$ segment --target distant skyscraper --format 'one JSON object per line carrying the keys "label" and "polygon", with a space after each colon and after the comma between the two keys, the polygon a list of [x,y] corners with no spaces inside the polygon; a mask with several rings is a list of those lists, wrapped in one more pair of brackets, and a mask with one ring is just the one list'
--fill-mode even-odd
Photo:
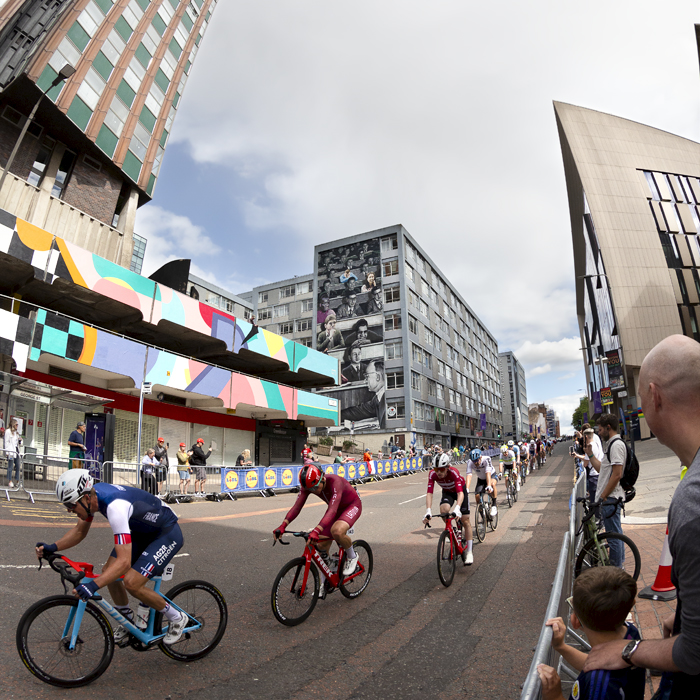
{"label": "distant skyscraper", "polygon": [[528,410],[525,373],[524,369],[512,351],[507,351],[498,354],[499,365],[501,394],[503,409],[503,427],[506,438],[517,440],[529,432],[528,417]]}
{"label": "distant skyscraper", "polygon": [[[0,192],[0,207],[23,219],[127,267],[135,266],[133,233],[136,208],[151,198],[185,83],[217,0],[117,0],[8,0],[0,10],[0,165],[5,166],[29,113],[43,92],[48,90],[10,168],[11,173]],[[51,89],[51,84],[66,64],[76,69],[69,79]],[[136,250],[136,258],[142,258],[143,250]]]}

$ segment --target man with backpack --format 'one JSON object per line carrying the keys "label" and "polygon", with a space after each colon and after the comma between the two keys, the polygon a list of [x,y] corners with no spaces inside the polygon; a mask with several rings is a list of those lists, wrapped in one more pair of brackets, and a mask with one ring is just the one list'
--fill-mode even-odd
{"label": "man with backpack", "polygon": [[[627,461],[627,448],[624,441],[618,434],[619,422],[617,417],[613,414],[602,414],[597,422],[599,435],[603,442],[604,453],[602,461],[598,459],[594,453],[592,442],[586,445],[585,450],[590,460],[590,464],[599,474],[596,493],[596,502],[601,504],[600,510],[603,518],[606,532],[613,532],[622,533],[621,520],[622,503],[618,502],[619,497],[625,499],[625,492],[620,484]],[[622,567],[624,563],[624,546],[622,542],[610,540],[610,559],[613,566]]]}

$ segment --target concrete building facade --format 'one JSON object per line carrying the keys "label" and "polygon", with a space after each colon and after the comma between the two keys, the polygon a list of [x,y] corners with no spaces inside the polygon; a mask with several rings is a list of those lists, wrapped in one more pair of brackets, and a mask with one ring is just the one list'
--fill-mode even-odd
{"label": "concrete building facade", "polygon": [[[697,234],[700,229],[700,144],[636,122],[576,106],[555,102],[554,109],[561,143],[571,219],[576,280],[577,309],[589,395],[596,411],[605,409],[608,397],[610,410],[638,408],[637,384],[640,365],[648,351],[664,338],[679,332],[700,341],[700,241]],[[640,422],[640,437],[650,435],[643,417]]]}
{"label": "concrete building facade", "polygon": [[516,440],[525,436],[528,432],[528,410],[525,371],[515,355],[512,351],[506,351],[498,354],[502,403],[503,407],[503,437]]}

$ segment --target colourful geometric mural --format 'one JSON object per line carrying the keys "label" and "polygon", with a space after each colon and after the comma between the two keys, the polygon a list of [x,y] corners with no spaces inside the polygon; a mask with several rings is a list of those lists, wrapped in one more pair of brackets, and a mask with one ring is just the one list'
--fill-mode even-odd
{"label": "colourful geometric mural", "polygon": [[155,325],[161,321],[168,321],[222,341],[230,352],[237,353],[243,349],[286,363],[290,370],[296,372],[303,369],[330,377],[336,385],[339,378],[338,361],[304,346],[262,329],[244,345],[243,341],[252,327],[249,323],[153,281],[85,250],[74,244],[51,234],[0,209],[0,251],[33,265],[35,277],[51,284],[59,277],[140,311],[144,320]]}
{"label": "colourful geometric mural", "polygon": [[[140,386],[146,365],[145,381],[168,388],[177,389],[220,399],[223,407],[237,410],[243,406],[284,412],[287,419],[324,419],[328,424],[337,425],[338,407],[334,399],[245,375],[180,356],[76,322],[60,314],[39,308],[31,349],[28,344],[31,331],[31,321],[8,312],[0,311],[0,350],[10,341],[19,342],[16,326],[21,322],[24,343],[23,347],[29,348],[29,359],[37,362],[43,353],[54,355],[81,364],[132,378],[135,387]],[[19,354],[11,349],[7,354]],[[26,368],[26,353],[23,363]]]}

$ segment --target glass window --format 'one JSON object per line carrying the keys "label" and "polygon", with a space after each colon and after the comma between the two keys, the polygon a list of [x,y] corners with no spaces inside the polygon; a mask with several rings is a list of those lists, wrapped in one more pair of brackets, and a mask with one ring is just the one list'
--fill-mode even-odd
{"label": "glass window", "polygon": [[262,321],[271,319],[272,317],[272,308],[265,308],[258,311],[258,321]]}
{"label": "glass window", "polygon": [[296,321],[296,328],[297,332],[312,331],[312,319],[301,319]]}
{"label": "glass window", "polygon": [[267,290],[263,292],[259,292],[258,300],[260,304],[268,301],[269,294]]}
{"label": "glass window", "polygon": [[313,310],[313,299],[306,299],[301,301],[301,308],[302,312],[309,312]]}
{"label": "glass window", "polygon": [[394,341],[396,342],[386,343],[385,346],[385,357],[387,360],[396,359],[402,359],[402,345],[401,341]]}
{"label": "glass window", "polygon": [[427,379],[428,391],[428,396],[432,398],[436,398],[437,396],[437,385],[435,381],[431,379]]}
{"label": "glass window", "polygon": [[310,281],[305,281],[307,282],[298,283],[296,293],[300,295],[302,294],[311,293],[313,290],[313,283]]}
{"label": "glass window", "polygon": [[393,286],[384,288],[384,297],[385,303],[389,303],[396,302],[400,301],[400,288],[397,284]]}
{"label": "glass window", "polygon": [[424,327],[424,339],[426,344],[430,346],[434,345],[434,336],[433,331],[426,327],[425,329]]}
{"label": "glass window", "polygon": [[438,375],[444,377],[445,373],[445,365],[443,361],[437,360],[437,363]]}
{"label": "glass window", "polygon": [[387,402],[387,419],[401,419],[405,418],[405,404],[403,400],[391,400]]}
{"label": "glass window", "polygon": [[38,186],[43,178],[46,166],[48,165],[55,142],[51,138],[45,137],[33,164],[27,180],[32,186]]}
{"label": "glass window", "polygon": [[419,299],[419,309],[422,314],[427,318],[429,318],[429,308],[427,304],[423,299]]}
{"label": "glass window", "polygon": [[312,338],[310,337],[305,337],[307,338],[302,338],[297,340],[298,343],[306,347],[312,347]]}
{"label": "glass window", "polygon": [[398,248],[397,238],[395,235],[381,239],[381,249],[383,253],[389,253],[394,250]]}
{"label": "glass window", "polygon": [[417,335],[418,333],[417,319],[412,316],[409,315],[409,331],[412,333]]}
{"label": "glass window", "polygon": [[386,376],[387,384],[387,389],[398,389],[404,387],[404,375],[403,370],[393,372],[388,372]]}
{"label": "glass window", "polygon": [[442,341],[440,337],[436,335],[434,337],[435,344],[434,344],[436,351],[441,352],[442,352]]}
{"label": "glass window", "polygon": [[280,290],[280,298],[284,298],[293,297],[295,293],[294,284],[289,286],[283,287]]}
{"label": "glass window", "polygon": [[422,363],[422,348],[416,344],[412,344],[412,360],[417,363]]}
{"label": "glass window", "polygon": [[398,259],[394,259],[392,260],[383,262],[383,275],[386,277],[396,275],[398,274]]}
{"label": "glass window", "polygon": [[432,357],[429,353],[425,352],[423,352],[423,363],[426,368],[432,370]]}
{"label": "glass window", "polygon": [[274,314],[275,318],[283,317],[288,316],[289,312],[289,304],[283,304],[274,307]]}
{"label": "glass window", "polygon": [[421,375],[417,372],[411,370],[411,386],[413,390],[420,391],[421,389]]}
{"label": "glass window", "polygon": [[385,331],[397,330],[401,329],[401,317],[400,313],[396,313],[385,316]]}
{"label": "glass window", "polygon": [[292,334],[294,329],[294,322],[286,322],[279,324],[279,334],[283,335],[288,334]]}
{"label": "glass window", "polygon": [[70,174],[75,161],[75,153],[66,150],[61,160],[53,187],[51,193],[51,195],[57,198],[60,198],[69,180]]}

